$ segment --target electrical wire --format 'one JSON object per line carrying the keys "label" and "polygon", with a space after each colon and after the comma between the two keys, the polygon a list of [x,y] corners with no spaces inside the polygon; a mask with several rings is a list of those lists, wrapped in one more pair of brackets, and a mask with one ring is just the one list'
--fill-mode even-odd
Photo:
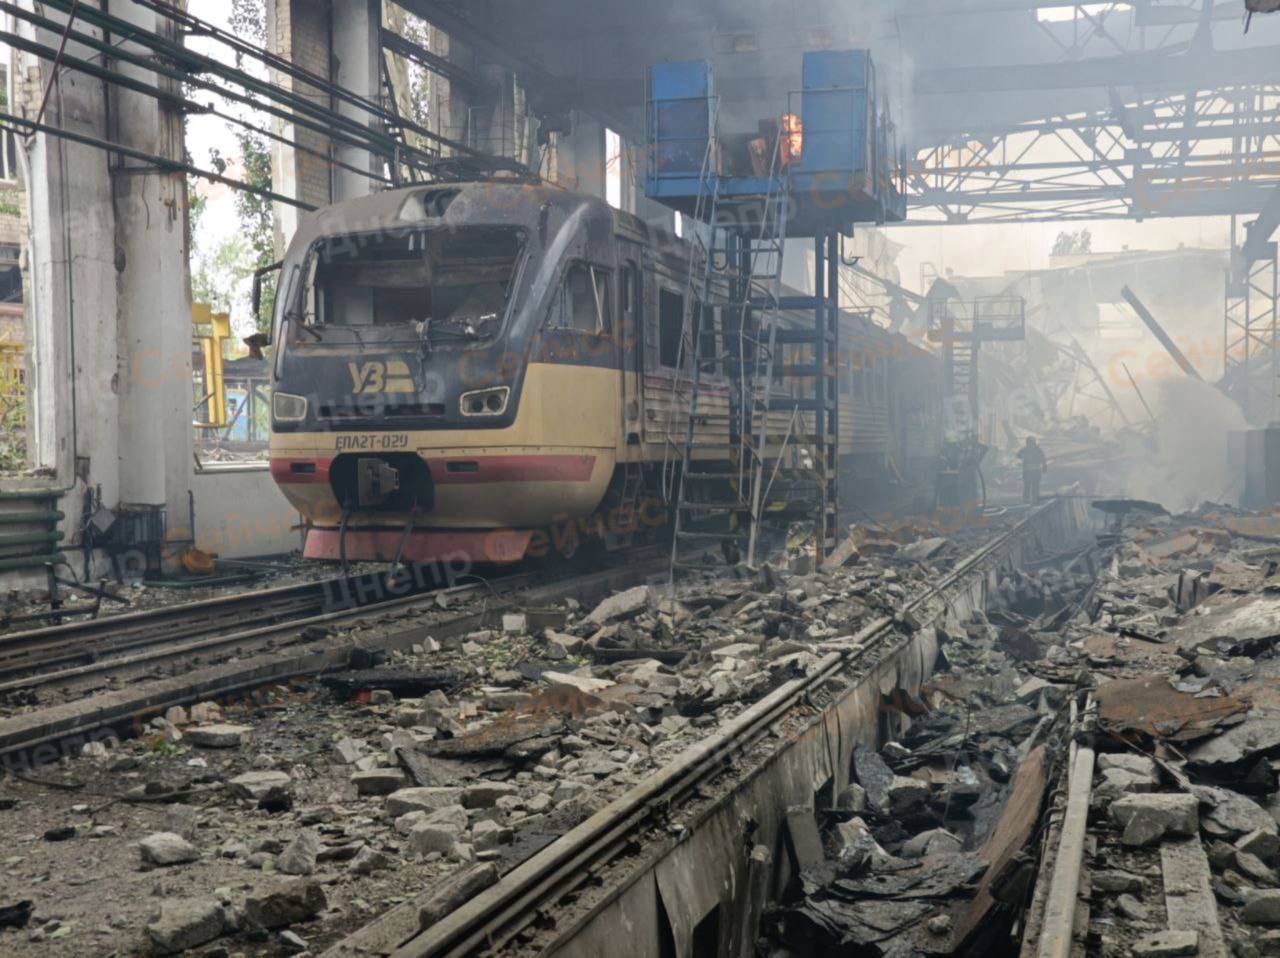
{"label": "electrical wire", "polygon": [[120,144],[56,127],[0,111],[0,129],[7,129],[17,134],[22,133],[24,127],[28,132],[40,132],[77,143],[118,153],[173,173],[184,173],[257,195],[278,202],[312,212],[316,207],[301,201],[249,183],[196,167],[190,164],[138,150]]}
{"label": "electrical wire", "polygon": [[57,78],[67,41],[75,20],[78,8],[79,0],[73,0],[66,24],[62,32],[56,54],[53,61],[49,77],[42,95],[41,102],[36,117],[37,122],[42,119],[54,84]]}

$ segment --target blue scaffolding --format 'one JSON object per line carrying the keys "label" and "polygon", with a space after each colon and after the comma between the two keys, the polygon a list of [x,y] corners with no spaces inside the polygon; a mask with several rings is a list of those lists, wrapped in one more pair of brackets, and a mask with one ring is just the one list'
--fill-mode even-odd
{"label": "blue scaffolding", "polygon": [[[683,566],[681,546],[694,539],[743,537],[748,565],[754,563],[758,529],[765,514],[778,511],[775,500],[811,503],[818,561],[835,546],[838,533],[838,340],[840,235],[851,235],[855,224],[903,221],[906,207],[893,124],[877,97],[875,68],[866,50],[806,52],[802,67],[802,89],[787,96],[785,109],[758,121],[756,130],[722,130],[711,64],[702,60],[652,65],[647,76],[645,195],[704,225],[693,235],[701,253],[690,269],[703,269],[699,302],[720,307],[726,348],[721,356],[703,357],[702,308],[687,311],[683,340],[690,358],[689,414],[676,487],[672,573]],[[693,449],[705,368],[723,368],[729,380],[730,473],[697,470]],[[815,257],[812,295],[785,295],[781,278],[787,238],[812,238]],[[727,516],[726,529],[705,531],[706,519]],[[724,262],[726,277],[714,282],[715,263]],[[788,423],[781,438],[770,435],[782,420]]]}

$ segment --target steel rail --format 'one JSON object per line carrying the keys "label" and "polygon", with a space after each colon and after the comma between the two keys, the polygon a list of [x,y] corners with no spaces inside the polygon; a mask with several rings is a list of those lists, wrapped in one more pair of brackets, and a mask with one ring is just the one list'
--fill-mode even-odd
{"label": "steel rail", "polygon": [[[632,585],[662,570],[660,553],[643,546],[626,554],[627,563],[583,574],[568,574],[542,584],[535,581],[543,570],[513,574],[492,584],[484,580],[416,595],[400,596],[381,604],[327,613],[308,619],[236,633],[165,650],[160,655],[184,659],[191,667],[179,675],[161,675],[148,682],[16,714],[0,720],[0,761],[22,760],[37,750],[54,747],[55,758],[60,743],[83,741],[84,736],[102,729],[139,729],[141,717],[162,714],[168,706],[234,695],[269,684],[347,667],[350,651],[359,644],[379,648],[405,648],[425,635],[459,635],[487,625],[495,615],[515,606],[514,595],[525,595],[530,602],[554,601],[567,596],[581,597]],[[305,632],[313,626],[370,619],[380,623],[388,612],[397,610],[409,624],[357,640],[345,634],[313,640]],[[474,606],[426,623],[414,624],[413,616],[431,611],[424,603],[440,591],[453,596],[492,596],[498,601]],[[237,649],[235,663],[197,662],[194,653],[220,646]],[[292,634],[306,642],[306,648],[286,649],[271,641],[272,636]],[[110,664],[119,672],[138,664],[134,659]]]}
{"label": "steel rail", "polygon": [[[34,668],[88,658],[144,644],[154,644],[176,635],[205,637],[241,627],[249,617],[284,616],[293,619],[327,605],[345,602],[345,609],[376,608],[377,602],[359,602],[355,597],[358,591],[390,595],[392,584],[383,573],[352,579],[337,577],[220,596],[187,603],[0,635],[0,676]],[[438,590],[422,588],[411,593],[419,597]],[[405,593],[398,586],[397,598]]]}
{"label": "steel rail", "polygon": [[[1036,958],[1069,958],[1073,950],[1075,923],[1085,844],[1088,832],[1088,820],[1095,760],[1095,752],[1091,745],[1074,739],[1070,746],[1067,802],[1045,904]],[[1084,710],[1072,731],[1079,732],[1092,713],[1091,697]]]}
{"label": "steel rail", "polygon": [[789,681],[733,719],[713,735],[686,750],[673,761],[511,871],[498,882],[396,949],[390,958],[459,958],[485,948],[495,953],[536,917],[534,913],[572,891],[625,845],[629,836],[658,809],[667,809],[724,766],[725,761],[769,733],[772,726],[836,676],[875,653],[884,651],[903,618],[943,599],[946,594],[1061,503],[1053,499],[1023,518],[1019,523],[958,563],[948,575],[905,604],[896,616],[880,616],[856,633],[848,650],[834,651],[823,657],[809,675]]}
{"label": "steel rail", "polygon": [[[481,582],[399,596],[376,603],[289,619],[257,627],[226,632],[220,630],[191,641],[171,643],[171,637],[152,637],[140,639],[124,649],[114,648],[115,653],[137,647],[157,646],[149,650],[120,658],[107,658],[69,669],[0,682],[0,694],[31,690],[51,685],[64,687],[88,676],[145,666],[150,667],[164,661],[208,654],[224,648],[240,649],[245,646],[270,645],[273,637],[294,634],[300,635],[308,629],[353,621],[372,615],[380,615],[415,605],[439,594],[457,598],[483,592],[489,587]],[[504,588],[514,588],[535,578],[537,573],[527,572],[502,578],[498,583]]]}

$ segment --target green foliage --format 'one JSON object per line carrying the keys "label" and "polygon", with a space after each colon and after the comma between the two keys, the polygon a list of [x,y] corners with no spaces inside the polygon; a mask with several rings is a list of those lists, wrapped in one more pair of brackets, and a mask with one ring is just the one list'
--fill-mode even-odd
{"label": "green foliage", "polygon": [[230,28],[237,36],[264,44],[266,39],[265,5],[263,0],[231,0],[231,9],[229,20]]}
{"label": "green foliage", "polygon": [[[199,236],[197,227],[207,205],[206,199],[197,195],[192,181],[189,185],[189,223],[192,234],[192,291],[195,302],[209,302],[216,311],[230,311],[234,295],[257,268],[275,262],[274,211],[272,201],[262,196],[239,189],[234,194],[235,208],[242,228],[240,233],[208,250],[200,249],[194,238]],[[241,180],[257,189],[270,190],[272,183],[271,154],[267,137],[252,130],[234,129],[228,131],[238,147],[240,169],[230,170],[236,158],[215,149],[210,151],[210,166],[214,172]],[[264,0],[231,0],[229,20],[231,31],[244,40],[261,45],[266,44],[266,10]],[[263,308],[255,321],[261,331],[269,328],[273,290],[269,283],[264,289]]]}
{"label": "green foliage", "polygon": [[1087,254],[1092,252],[1092,234],[1087,228],[1077,232],[1059,232],[1052,250],[1052,255],[1059,256],[1077,254]]}
{"label": "green foliage", "polygon": [[10,472],[19,471],[25,468],[27,458],[25,416],[25,399],[19,395],[14,402],[9,402],[10,397],[0,397],[0,472]]}
{"label": "green foliage", "polygon": [[16,217],[21,215],[22,211],[23,197],[21,189],[17,187],[0,187],[0,215],[12,216]]}
{"label": "green foliage", "polygon": [[[233,293],[259,268],[275,262],[274,213],[271,200],[262,196],[239,189],[234,200],[242,231],[212,249],[193,258],[192,292],[195,302],[209,302],[217,311],[230,311]],[[247,184],[262,189],[271,187],[271,157],[266,138],[252,131],[240,130],[233,133],[239,148],[243,169],[239,175]],[[274,290],[269,284],[264,288],[263,307],[255,321],[260,331],[269,329]],[[215,149],[210,151],[211,165],[216,173],[227,175],[232,162]],[[203,198],[196,198],[192,203],[191,221],[193,232],[205,207]]]}
{"label": "green foliage", "polygon": [[253,273],[252,254],[243,235],[236,233],[196,258],[192,274],[192,294],[194,302],[209,303],[215,312],[232,312],[234,291]]}

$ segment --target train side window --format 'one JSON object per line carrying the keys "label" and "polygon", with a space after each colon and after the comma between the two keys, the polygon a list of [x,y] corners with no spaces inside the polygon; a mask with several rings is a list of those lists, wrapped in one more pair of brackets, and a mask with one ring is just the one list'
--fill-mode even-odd
{"label": "train side window", "polygon": [[556,328],[591,334],[606,334],[611,330],[613,322],[613,306],[611,276],[607,270],[582,264],[574,264],[570,268],[563,286],[557,293],[550,309],[546,325],[550,328]]}
{"label": "train side window", "polygon": [[684,296],[661,287],[659,294],[659,361],[662,366],[673,369],[678,369],[684,316]]}
{"label": "train side window", "polygon": [[703,374],[714,375],[719,374],[719,334],[718,311],[714,306],[703,305],[695,314],[697,325],[695,334],[699,339],[700,367]]}

